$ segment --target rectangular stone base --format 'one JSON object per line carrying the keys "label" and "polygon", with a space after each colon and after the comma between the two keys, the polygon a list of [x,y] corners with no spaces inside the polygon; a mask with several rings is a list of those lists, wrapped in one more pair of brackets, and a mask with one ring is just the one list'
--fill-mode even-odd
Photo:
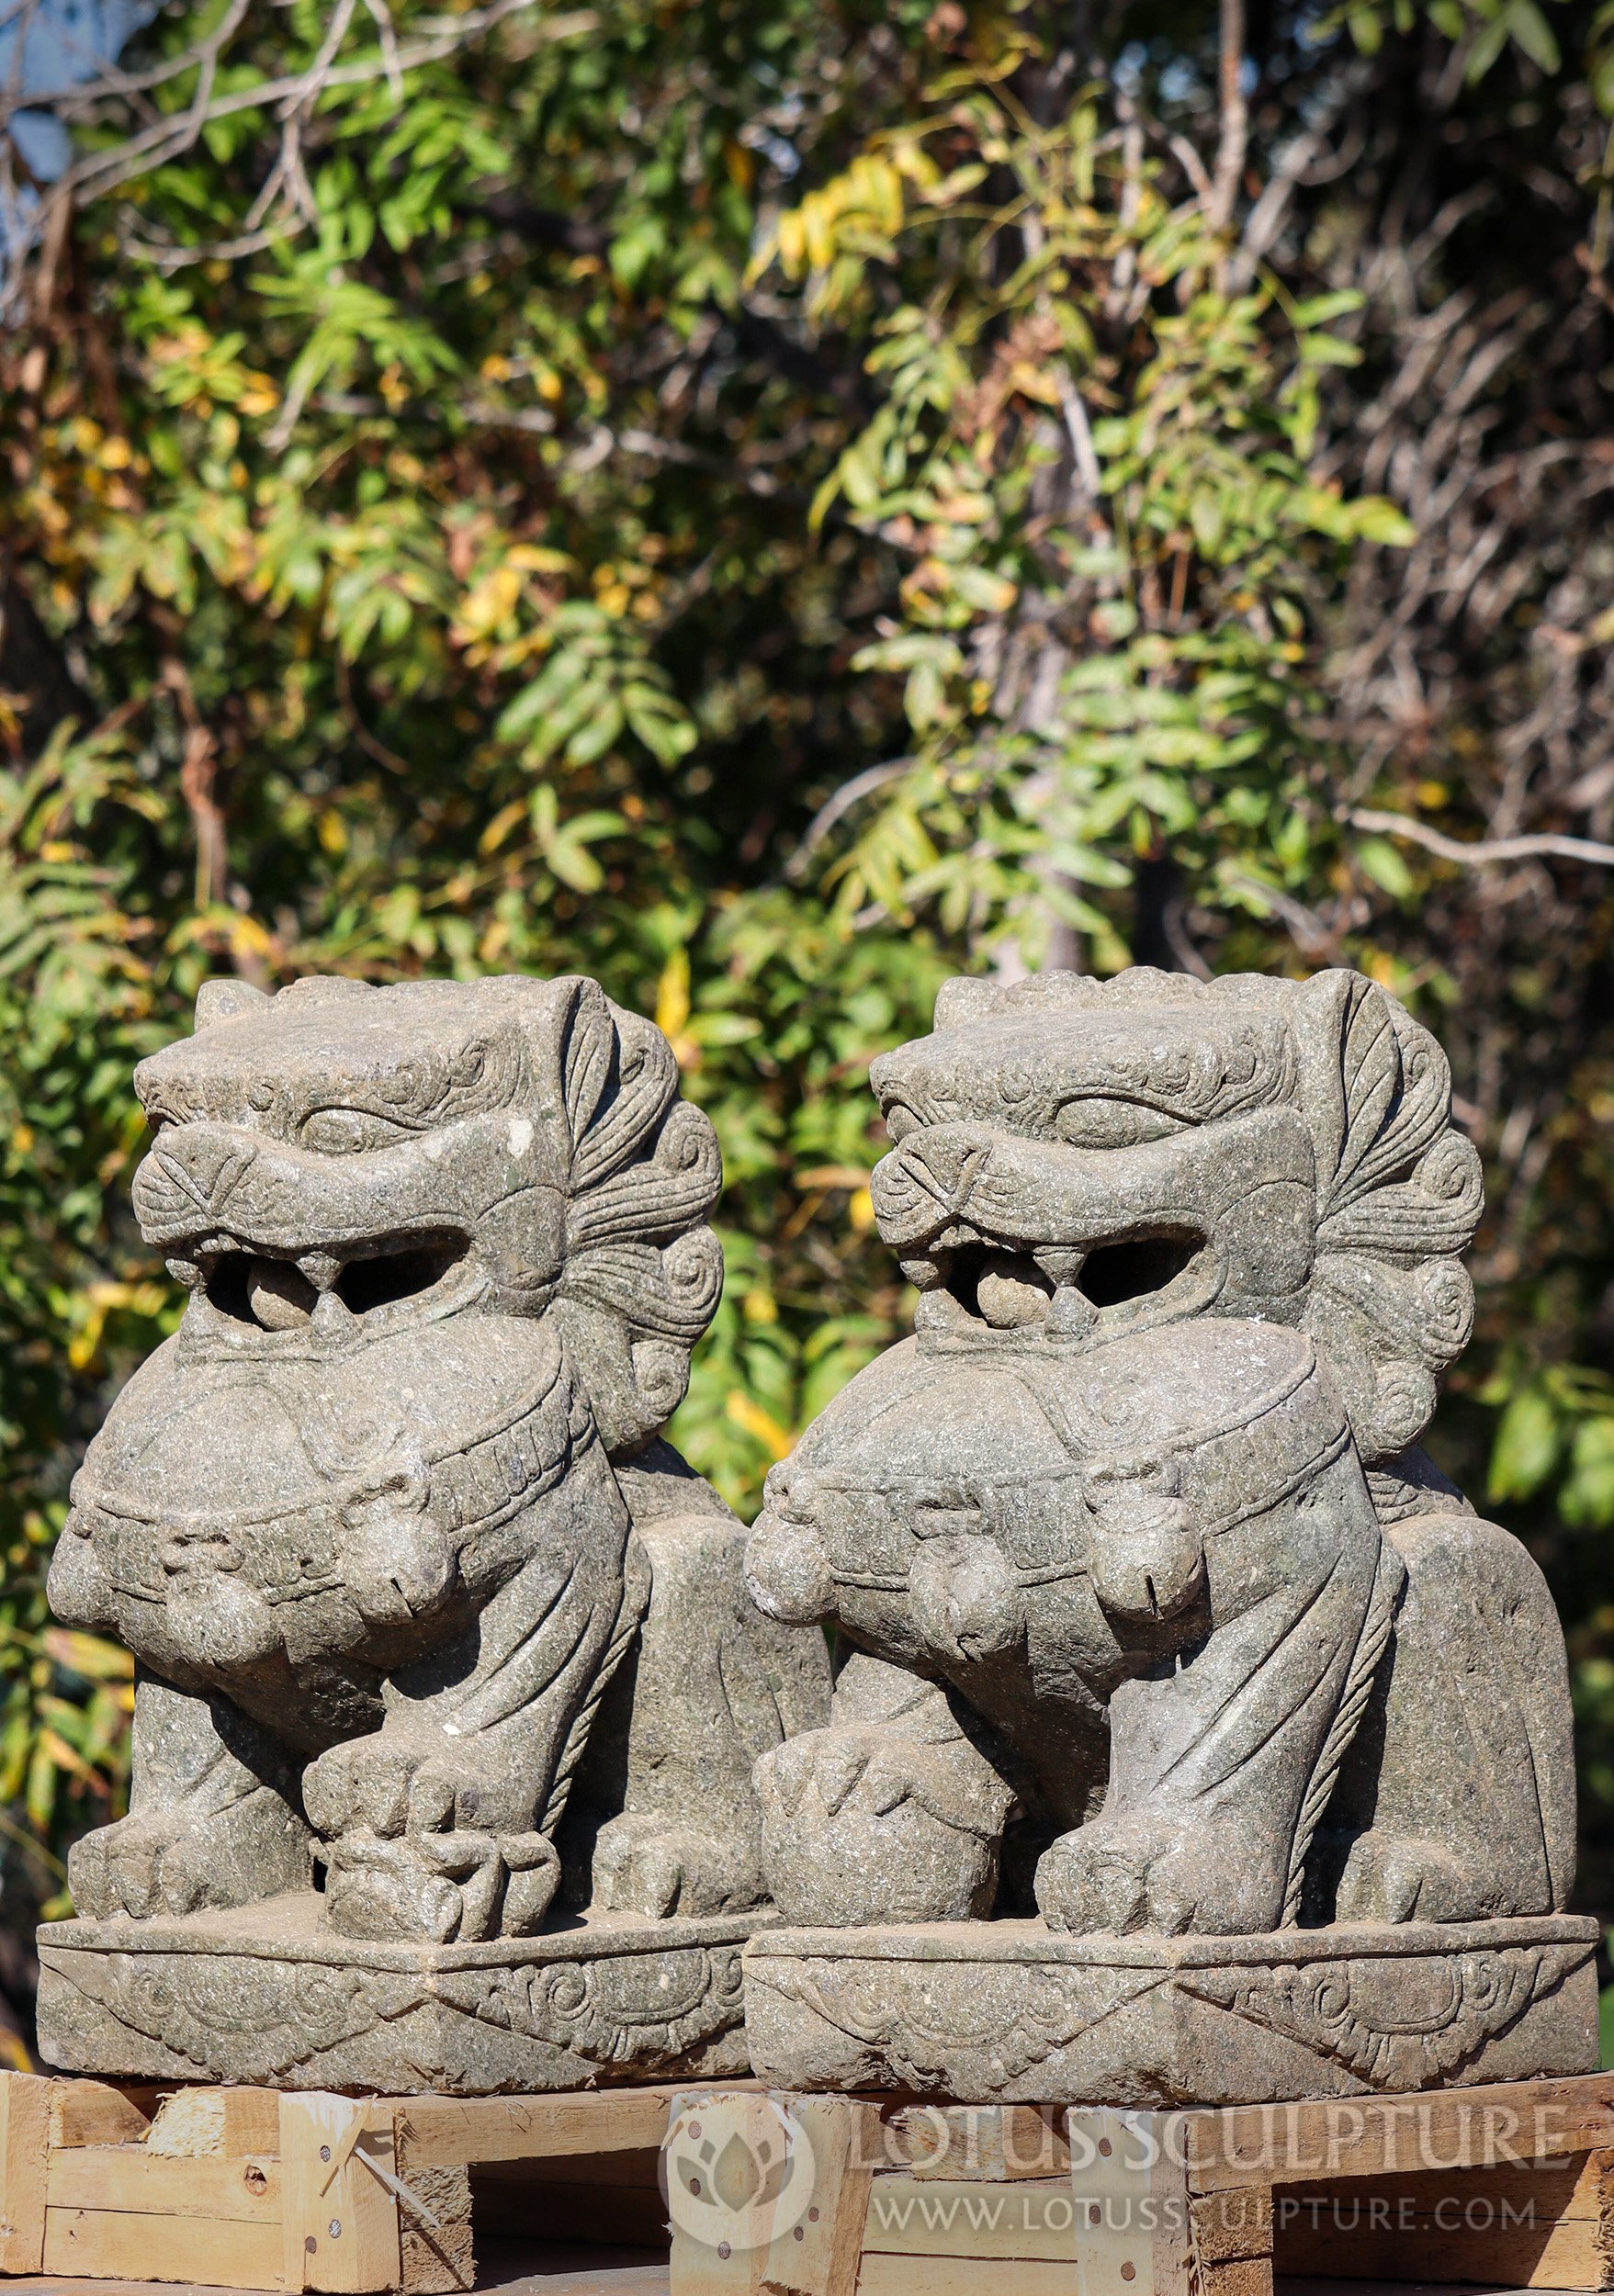
{"label": "rectangular stone base", "polygon": [[603,2082],[741,2076],[749,2068],[741,2017],[740,1948],[758,1922],[755,1914],[660,1920],[594,1914],[538,1937],[447,1946],[350,1941],[322,1926],[321,1897],[309,1891],[229,1912],[147,1919],[73,1919],[40,1928],[39,2038],[42,2056],[62,2069],[129,2078],[210,2079],[288,2088],[470,2095],[575,2089]]}
{"label": "rectangular stone base", "polygon": [[766,2081],[806,2090],[896,2088],[976,2101],[1211,2106],[1394,2092],[1592,2071],[1597,2065],[1597,1923],[1557,1915],[1459,1924],[1350,1925],[1239,1937],[1072,1936],[1033,1921],[956,1922],[871,1929],[769,1929],[745,1953],[746,2029],[754,2071]]}

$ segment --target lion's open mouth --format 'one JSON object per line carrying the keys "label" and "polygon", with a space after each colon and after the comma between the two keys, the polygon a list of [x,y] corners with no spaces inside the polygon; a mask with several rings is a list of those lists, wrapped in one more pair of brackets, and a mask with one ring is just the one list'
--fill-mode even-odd
{"label": "lion's open mouth", "polygon": [[1010,1250],[983,1241],[926,1255],[928,1324],[983,1325],[995,1330],[1075,1330],[1090,1322],[1099,1311],[1146,1300],[1165,1292],[1191,1268],[1205,1248],[1206,1237],[1185,1227],[1162,1227],[1084,1250],[1064,1245],[1039,1250]]}
{"label": "lion's open mouth", "polygon": [[338,1256],[312,1251],[295,1259],[254,1253],[220,1238],[214,1249],[197,1252],[197,1288],[213,1310],[233,1322],[268,1332],[291,1332],[347,1318],[362,1319],[386,1308],[446,1291],[467,1255],[469,1244],[463,1234],[444,1232]]}

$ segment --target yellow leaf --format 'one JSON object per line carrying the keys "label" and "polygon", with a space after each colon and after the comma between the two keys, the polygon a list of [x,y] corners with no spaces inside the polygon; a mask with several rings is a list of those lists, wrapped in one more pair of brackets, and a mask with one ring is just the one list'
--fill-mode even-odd
{"label": "yellow leaf", "polygon": [[576,564],[570,553],[539,545],[519,544],[508,551],[505,561],[508,566],[526,571],[555,574],[566,573]]}
{"label": "yellow leaf", "polygon": [[120,1647],[85,1631],[55,1627],[46,1628],[40,1639],[47,1653],[63,1668],[95,1681],[132,1681],[134,1671],[133,1656]]}
{"label": "yellow leaf", "polygon": [[478,852],[486,857],[495,851],[517,824],[525,819],[528,810],[527,801],[524,798],[513,801],[502,807],[487,826],[479,840]]}
{"label": "yellow leaf", "polygon": [[866,1186],[857,1191],[851,1199],[848,1209],[849,1218],[854,1232],[861,1234],[866,1232],[875,1224],[875,1211],[870,1189]]}
{"label": "yellow leaf", "polygon": [[747,1322],[754,1324],[771,1325],[778,1322],[778,1309],[772,1293],[759,1285],[747,1291],[742,1300],[742,1311]]}
{"label": "yellow leaf", "polygon": [[803,268],[806,253],[805,230],[799,210],[787,210],[780,216],[777,226],[777,242],[780,258],[787,272],[797,274]]}
{"label": "yellow leaf", "polygon": [[54,1730],[46,1726],[40,1733],[39,1745],[58,1769],[64,1770],[98,1793],[107,1792],[106,1781]]}
{"label": "yellow leaf", "polygon": [[690,964],[687,951],[681,948],[672,952],[664,964],[658,985],[656,1024],[669,1039],[677,1039],[683,1033],[690,1013]]}
{"label": "yellow leaf", "polygon": [[462,602],[456,620],[455,636],[461,643],[489,636],[507,620],[520,597],[522,585],[521,571],[506,560],[471,589]]}
{"label": "yellow leaf", "polygon": [[773,1417],[739,1390],[732,1390],[727,1398],[726,1412],[728,1419],[764,1446],[777,1461],[784,1459],[794,1449],[796,1437],[784,1430]]}

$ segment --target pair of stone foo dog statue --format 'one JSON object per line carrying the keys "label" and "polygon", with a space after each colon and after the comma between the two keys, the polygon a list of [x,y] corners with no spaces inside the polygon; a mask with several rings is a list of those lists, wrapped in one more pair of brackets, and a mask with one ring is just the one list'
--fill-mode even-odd
{"label": "pair of stone foo dog statue", "polygon": [[[1473,1315],[1462,1255],[1482,1209],[1478,1158],[1452,1124],[1444,1057],[1392,996],[1357,974],[1195,981],[1146,971],[948,985],[931,1035],[877,1061],[871,1075],[894,1145],[872,1182],[879,1230],[920,1294],[915,1334],[854,1378],[774,1473],[751,1537],[661,1437],[721,1288],[717,1146],[659,1032],[581,980],[206,987],[192,1036],[141,1064],[135,1081],[155,1137],[133,1186],[141,1232],[190,1294],[180,1327],[121,1392],[81,1469],[49,1589],[59,1617],[121,1636],[138,1659],[130,1815],[78,1843],[70,1868],[79,1919],[42,1930],[41,2035],[56,2061],[91,2070],[468,2090],[742,2068],[757,2069],[832,2086],[886,2080],[967,2094],[1198,2099],[1582,2068],[1596,1930],[1563,1914],[1574,1863],[1574,1767],[1562,1631],[1536,1565],[1414,1448]],[[832,1693],[825,1623],[846,1656]]]}

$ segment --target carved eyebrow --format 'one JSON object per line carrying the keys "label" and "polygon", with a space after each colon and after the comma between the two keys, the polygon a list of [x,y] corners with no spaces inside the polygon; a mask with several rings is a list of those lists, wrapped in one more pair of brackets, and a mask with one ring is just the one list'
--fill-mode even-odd
{"label": "carved eyebrow", "polygon": [[411,1138],[430,1128],[432,1120],[429,1117],[412,1121],[408,1118],[389,1110],[379,1110],[353,1100],[326,1100],[306,1109],[299,1118],[297,1128],[299,1134],[306,1134],[310,1127],[328,1118],[349,1119],[356,1125],[374,1128],[382,1137],[376,1144],[389,1144],[390,1141]]}

